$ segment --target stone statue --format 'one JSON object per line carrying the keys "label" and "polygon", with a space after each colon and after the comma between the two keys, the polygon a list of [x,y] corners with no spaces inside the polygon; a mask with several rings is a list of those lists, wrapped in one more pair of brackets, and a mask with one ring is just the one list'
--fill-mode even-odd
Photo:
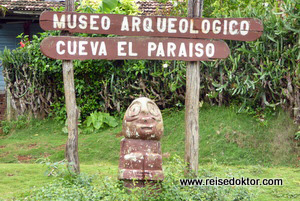
{"label": "stone statue", "polygon": [[122,133],[124,137],[121,142],[119,168],[119,179],[124,181],[124,186],[132,188],[135,180],[135,186],[144,187],[146,183],[153,184],[161,182],[164,177],[162,169],[162,156],[161,152],[160,139],[163,134],[163,119],[160,110],[154,102],[147,98],[143,97],[134,100],[126,111],[123,121]]}

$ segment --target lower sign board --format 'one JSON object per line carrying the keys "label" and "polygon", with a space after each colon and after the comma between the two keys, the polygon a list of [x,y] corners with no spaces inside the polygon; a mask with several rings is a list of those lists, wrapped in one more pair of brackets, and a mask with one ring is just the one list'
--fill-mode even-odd
{"label": "lower sign board", "polygon": [[185,39],[163,38],[131,37],[121,38],[123,37],[86,37],[55,36],[51,37],[48,37],[43,40],[41,44],[41,52],[48,57],[55,59],[70,60],[104,59],[109,60],[137,59],[158,60],[172,60],[195,61],[207,61],[215,59],[228,57],[230,51],[226,43],[222,41],[216,41],[196,39]]}

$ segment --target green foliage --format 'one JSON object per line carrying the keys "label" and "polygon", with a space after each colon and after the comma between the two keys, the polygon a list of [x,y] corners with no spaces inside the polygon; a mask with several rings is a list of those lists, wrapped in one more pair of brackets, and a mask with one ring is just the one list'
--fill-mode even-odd
{"label": "green foliage", "polygon": [[120,0],[118,6],[114,9],[114,13],[116,14],[133,15],[137,15],[141,13],[138,9],[138,7],[135,2],[134,0]]}
{"label": "green foliage", "polygon": [[[209,17],[248,17],[261,19],[264,27],[264,33],[258,40],[251,42],[227,41],[231,50],[231,54],[228,59],[212,62],[204,62],[205,68],[201,69],[202,75],[201,79],[205,94],[201,93],[202,97],[208,93],[207,97],[211,103],[216,102],[220,104],[234,100],[238,101],[241,105],[240,111],[261,111],[268,107],[274,108],[278,105],[285,107],[292,111],[292,108],[298,108],[300,79],[299,74],[299,64],[296,63],[299,58],[299,28],[299,19],[299,12],[297,12],[296,1],[292,0],[284,0],[280,5],[275,1],[212,1],[214,2],[209,9],[213,10]],[[295,118],[300,118],[299,109],[295,109],[294,114]],[[213,96],[208,95],[213,93]]]}
{"label": "green foliage", "polygon": [[[34,35],[32,41],[28,42],[28,36],[23,36],[22,34],[17,38],[22,38],[25,44],[25,48],[18,48],[14,50],[10,50],[5,48],[3,52],[0,52],[0,59],[2,60],[3,72],[4,78],[6,82],[6,88],[12,95],[12,107],[18,115],[22,115],[33,114],[36,118],[41,116],[43,117],[50,113],[50,103],[61,95],[57,89],[56,82],[62,79],[61,70],[61,61],[57,60],[52,60],[43,55],[40,51],[40,43],[43,38],[49,35],[49,33],[45,32],[41,33],[41,37]],[[51,35],[57,35],[57,32],[51,32]]]}
{"label": "green foliage", "polygon": [[170,10],[169,16],[170,14],[170,16],[187,17],[188,12],[187,8],[188,10],[188,1],[186,0],[186,1],[170,0],[172,1],[166,0],[160,0],[158,1],[164,3],[171,2],[173,6]]}
{"label": "green foliage", "polygon": [[[209,163],[215,160],[220,163],[228,165],[257,165],[274,167],[274,165],[291,166],[299,166],[299,161],[297,157],[300,153],[299,141],[294,140],[295,134],[299,129],[292,121],[287,113],[276,111],[275,116],[265,116],[266,125],[262,126],[262,124],[248,114],[236,114],[238,106],[232,107],[211,107],[205,102],[199,112],[199,128],[201,136],[199,143],[201,150],[199,153],[199,162],[201,165]],[[43,156],[47,156],[53,161],[59,161],[65,159],[65,144],[67,139],[66,135],[62,131],[63,124],[52,119],[36,120],[32,121],[21,129],[15,129],[8,135],[0,137],[0,163],[19,163],[18,156],[25,156],[29,159],[25,162],[32,162]],[[119,124],[117,127],[97,130],[93,132],[87,132],[83,123],[79,128],[79,156],[81,164],[100,164],[107,163],[118,164],[119,159],[120,141],[123,137],[121,133],[122,127],[120,120],[124,115],[120,115],[117,119]],[[162,152],[170,155],[177,154],[184,158],[184,141],[185,123],[184,125],[185,114],[184,110],[172,109],[162,110],[164,123],[164,135],[161,141],[162,147]],[[164,157],[164,161],[169,159]]]}
{"label": "green foliage", "polygon": [[5,135],[9,133],[11,129],[11,125],[9,121],[1,121],[1,126],[2,130]]}
{"label": "green foliage", "polygon": [[132,15],[136,15],[139,13],[138,8],[134,1],[135,0],[105,0],[99,1],[83,0],[79,1],[81,2],[76,2],[78,6],[76,10],[77,12],[88,13],[110,13],[119,14]]}
{"label": "green foliage", "polygon": [[[295,0],[283,0],[280,4],[276,1],[243,1],[239,0],[231,1],[216,1],[212,0],[204,2],[204,17],[248,17],[261,19],[264,24],[264,32],[261,38],[255,41],[246,42],[238,41],[227,41],[232,53],[227,59],[201,63],[201,86],[200,94],[201,100],[218,105],[235,103],[240,105],[239,112],[245,112],[253,114],[258,120],[263,119],[263,114],[267,108],[271,108],[271,113],[274,108],[280,105],[289,110],[300,122],[299,102],[300,70],[298,62],[300,58],[299,49],[299,15]],[[91,60],[82,61],[74,60],[76,97],[77,103],[81,111],[81,120],[84,121],[92,112],[97,111],[114,114],[124,111],[134,97],[146,96],[155,100],[160,108],[183,107],[185,99],[185,62],[179,61],[135,61],[131,60],[121,61]],[[57,35],[59,32],[46,32],[34,37],[24,48],[11,51],[5,50],[1,57],[8,86],[12,93],[21,96],[25,93],[26,99],[15,106],[21,111],[21,104],[25,101],[33,100],[34,104],[30,104],[31,110],[38,112],[37,108],[44,108],[45,113],[49,114],[49,107],[51,103],[52,115],[61,120],[66,119],[65,104],[60,60],[51,60],[40,53],[39,46],[41,40],[48,35]],[[129,14],[133,15],[138,13],[136,5],[130,0],[118,1],[117,6],[108,13]],[[173,1],[174,9],[171,9],[171,15],[185,16],[187,6],[186,2]],[[79,12],[101,12],[100,4],[95,5],[90,2],[85,5],[77,7]],[[27,81],[31,84],[19,86],[14,85],[18,80]],[[76,34],[78,36],[90,36],[95,37],[100,35]],[[261,122],[266,125],[266,120]],[[43,107],[37,107],[41,103]],[[113,8],[113,5],[107,7]]]}
{"label": "green foliage", "polygon": [[28,117],[24,116],[17,116],[19,117],[15,120],[9,121],[1,121],[1,126],[2,130],[5,135],[11,133],[9,132],[13,129],[19,129],[24,128],[29,124],[30,120],[29,121]]}
{"label": "green foliage", "polygon": [[185,163],[184,165],[183,160],[176,156],[166,165],[165,174],[165,179],[162,184],[162,188],[161,192],[155,191],[153,187],[137,188],[131,190],[130,194],[127,189],[123,187],[122,182],[116,181],[108,177],[101,178],[96,185],[92,177],[82,174],[68,178],[58,179],[42,188],[35,188],[30,192],[27,195],[24,199],[29,200],[62,200],[66,199],[79,200],[138,200],[149,200],[147,201],[156,200],[251,200],[252,196],[249,190],[244,187],[238,187],[233,188],[230,186],[204,186],[188,187],[180,186],[179,179],[185,178],[184,173]]}
{"label": "green foliage", "polygon": [[7,8],[1,5],[0,6],[0,13],[3,17],[7,14],[5,13],[9,10]]}
{"label": "green foliage", "polygon": [[85,131],[88,132],[92,132],[99,129],[107,127],[114,127],[118,126],[118,123],[114,117],[110,116],[110,114],[108,113],[98,112],[94,112],[89,115],[84,122],[85,127],[86,125]]}
{"label": "green foliage", "polygon": [[242,11],[246,10],[247,7],[250,7],[254,9],[261,8],[264,6],[272,5],[276,4],[277,6],[278,1],[276,0],[258,0],[254,1],[248,0],[237,0],[225,1],[209,0],[205,0],[204,3],[204,17],[211,16],[222,18],[220,17],[226,17],[230,16],[231,12],[236,10],[240,10]]}
{"label": "green foliage", "polygon": [[295,138],[296,140],[300,140],[300,127],[299,125],[298,130],[295,134]]}
{"label": "green foliage", "polygon": [[45,175],[49,176],[58,177],[67,177],[67,175],[74,175],[74,172],[72,171],[68,168],[66,159],[65,159],[61,161],[55,162],[51,162],[49,158],[41,158],[36,160],[37,163],[45,165],[47,168],[46,172],[45,170]]}
{"label": "green foliage", "polygon": [[118,0],[102,0],[102,5],[101,3],[100,9],[104,12],[108,12],[116,8],[118,3]]}

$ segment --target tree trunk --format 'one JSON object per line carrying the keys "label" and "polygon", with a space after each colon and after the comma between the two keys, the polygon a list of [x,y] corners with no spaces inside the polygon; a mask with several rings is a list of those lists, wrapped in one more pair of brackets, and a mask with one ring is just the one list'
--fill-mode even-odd
{"label": "tree trunk", "polygon": [[[199,123],[198,119],[199,115],[199,104],[200,82],[200,62],[199,61],[195,62],[187,62],[186,77],[186,92],[185,105],[186,109],[185,114],[185,157],[185,161],[188,165],[186,171],[186,175],[191,173],[197,175],[198,173],[198,163],[199,141]],[[202,14],[203,0],[188,0],[188,17],[201,17]]]}

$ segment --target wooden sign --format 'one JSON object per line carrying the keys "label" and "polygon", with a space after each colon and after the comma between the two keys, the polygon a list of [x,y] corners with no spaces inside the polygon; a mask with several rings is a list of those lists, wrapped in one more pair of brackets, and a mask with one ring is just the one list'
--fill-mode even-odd
{"label": "wooden sign", "polygon": [[124,36],[154,36],[165,37],[188,38],[224,39],[232,40],[249,41],[255,40],[261,36],[263,31],[262,23],[259,19],[243,18],[189,18],[175,17],[153,16],[132,16],[113,14],[94,14],[70,12],[54,12],[44,11],[40,17],[40,25],[43,30],[67,30],[73,33],[107,34],[112,34]]}
{"label": "wooden sign", "polygon": [[193,39],[183,39],[161,38],[135,37],[72,37],[60,36],[58,37],[49,37],[44,39],[41,44],[41,49],[42,53],[51,58],[56,59],[70,60],[77,59],[81,60],[92,59],[101,59],[114,60],[133,59],[164,60],[173,60],[196,61],[206,61],[221,58],[225,58],[229,55],[230,51],[226,43],[222,41],[217,41]]}

